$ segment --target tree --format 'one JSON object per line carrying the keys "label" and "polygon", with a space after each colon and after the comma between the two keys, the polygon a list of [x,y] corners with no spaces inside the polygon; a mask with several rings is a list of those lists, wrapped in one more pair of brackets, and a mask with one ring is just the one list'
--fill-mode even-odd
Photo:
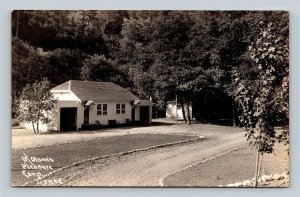
{"label": "tree", "polygon": [[[278,103],[288,103],[286,93],[287,95],[288,63],[288,39],[283,32],[276,32],[273,23],[264,24],[266,23],[260,21],[261,29],[258,40],[252,43],[252,44],[249,48],[249,55],[259,71],[258,74],[258,78],[254,81],[256,85],[248,85],[245,79],[241,78],[239,72],[234,72],[234,78],[236,83],[235,98],[241,110],[240,120],[246,131],[246,136],[249,144],[257,150],[257,155],[255,181],[255,186],[257,186],[257,181],[259,176],[262,159],[264,153],[273,153],[273,149],[276,138],[275,131],[276,119],[278,112],[276,107]],[[281,97],[278,98],[277,87],[281,85]]]}
{"label": "tree", "polygon": [[43,66],[44,74],[45,72],[44,77],[47,77],[48,80],[51,81],[51,85],[58,85],[65,82],[66,81],[70,80],[79,79],[82,65],[82,60],[87,56],[80,50],[74,50],[63,48],[56,48],[55,50],[51,51],[47,51],[48,56],[48,60],[47,65]]}
{"label": "tree", "polygon": [[[182,105],[190,102],[190,94],[197,86],[191,88],[196,82],[203,81],[198,79],[203,75],[201,69],[195,69],[196,65],[191,66],[185,60],[189,49],[184,50],[189,42],[189,36],[190,30],[193,25],[193,21],[189,17],[189,12],[162,11],[150,12],[148,16],[139,17],[135,16],[129,19],[124,19],[122,32],[122,38],[120,41],[121,50],[119,54],[120,62],[128,65],[128,69],[129,75],[134,84],[134,88],[140,97],[145,98],[149,98],[150,94],[155,103],[160,103],[156,107],[160,108],[162,104],[178,95],[179,100]],[[183,105],[182,109],[186,109]],[[193,77],[197,78],[195,81]]]}
{"label": "tree", "polygon": [[120,69],[118,67],[115,62],[110,59],[108,59],[103,55],[98,55],[96,54],[92,56],[89,56],[83,61],[83,65],[81,69],[81,73],[80,75],[83,80],[99,81],[108,82],[113,82],[124,87],[126,87],[130,86],[130,81],[128,80],[128,76]]}
{"label": "tree", "polygon": [[48,65],[48,56],[47,52],[44,52],[41,48],[37,48],[22,40],[15,37],[12,40],[12,108],[13,106],[12,113],[12,117],[16,119],[16,113],[15,109],[17,101],[22,90],[26,84],[30,84],[36,81],[39,81],[43,79],[43,77],[48,76],[45,72]]}
{"label": "tree", "polygon": [[56,102],[56,101],[53,97],[52,93],[49,91],[50,87],[50,82],[44,79],[44,80],[40,82],[36,82],[32,84],[27,84],[27,86],[23,88],[20,98],[19,104],[19,114],[18,119],[27,123],[31,123],[33,128],[34,133],[36,134],[40,133],[39,128],[39,123],[47,124],[47,123],[51,122],[51,120],[48,115],[47,112],[53,108]]}

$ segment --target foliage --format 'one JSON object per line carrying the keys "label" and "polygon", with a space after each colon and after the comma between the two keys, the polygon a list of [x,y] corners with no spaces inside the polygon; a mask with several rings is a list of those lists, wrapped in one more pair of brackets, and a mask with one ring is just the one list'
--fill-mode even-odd
{"label": "foliage", "polygon": [[[278,98],[273,95],[278,95],[276,85],[277,83],[281,83],[285,84],[287,76],[281,79],[279,77],[282,70],[286,70],[286,76],[288,73],[288,51],[287,40],[279,35],[274,34],[274,28],[271,22],[266,27],[262,27],[260,35],[261,36],[250,48],[250,54],[251,58],[255,63],[259,71],[258,79],[255,82],[255,86],[249,87],[245,85],[244,80],[239,78],[237,72],[235,78],[237,87],[236,92],[236,100],[239,104],[242,110],[240,120],[247,132],[247,138],[254,147],[260,152],[264,152],[269,153],[273,152],[273,148],[275,140],[275,136],[274,125],[275,121],[273,114],[277,112],[273,108],[280,103],[287,102],[283,97]],[[282,87],[280,95],[285,95],[287,90]]]}
{"label": "foliage", "polygon": [[44,68],[46,67],[48,61],[47,58],[48,58],[43,49],[35,47],[24,41],[17,38],[12,39],[12,80],[13,84],[12,85],[14,90],[13,94],[16,94],[22,90],[22,84],[32,83],[37,80],[39,81],[43,79]]}
{"label": "foliage", "polygon": [[[218,98],[223,99],[222,106],[226,104],[224,98],[228,98],[227,106],[231,102],[232,117],[240,116],[240,125],[246,128],[246,136],[251,146],[255,147],[258,152],[257,171],[258,175],[263,153],[272,153],[275,140],[288,143],[288,130],[276,135],[273,127],[288,123],[289,116],[289,78],[288,55],[288,12],[284,11],[110,11],[81,10],[61,11],[25,11],[19,10],[12,13],[12,103],[13,119],[16,114],[16,108],[30,100],[37,102],[33,94],[40,91],[39,86],[35,81],[40,81],[45,77],[49,78],[52,87],[71,79],[78,79],[98,81],[111,81],[129,89],[142,99],[152,98],[154,109],[163,109],[168,101],[178,98],[178,102],[183,106],[191,102],[206,100],[212,102]],[[215,109],[210,109],[208,120],[212,117],[221,118],[215,112],[225,110],[225,106],[218,109],[215,104]],[[31,113],[27,111],[24,116],[29,119],[31,114],[43,114],[36,109]],[[29,99],[23,99],[26,94]],[[29,92],[32,88],[37,90]]]}
{"label": "foliage", "polygon": [[18,119],[27,123],[31,123],[33,128],[34,133],[39,133],[39,126],[40,122],[44,124],[48,124],[51,120],[48,115],[47,112],[53,108],[56,102],[56,101],[53,97],[52,93],[49,91],[50,83],[49,81],[45,80],[44,80],[40,82],[36,82],[32,84],[27,84],[27,86],[23,89],[20,97]]}
{"label": "foliage", "polygon": [[[197,100],[197,95],[209,87],[224,93],[233,98],[236,86],[232,76],[235,70],[246,87],[253,93],[255,81],[261,71],[251,59],[247,48],[253,41],[259,39],[260,29],[259,21],[274,22],[274,33],[281,36],[285,39],[288,35],[288,13],[280,11],[263,12],[251,11],[113,11],[78,10],[62,11],[24,11],[20,10],[12,12],[12,32],[14,36],[12,46],[13,109],[17,105],[15,101],[22,89],[26,84],[41,80],[46,76],[50,81],[52,87],[71,79],[78,79],[104,81],[112,81],[129,89],[143,99],[152,99],[156,108],[164,108],[167,101],[174,100],[177,94],[180,103],[187,103]],[[283,68],[275,84],[278,94],[272,109],[273,118],[283,122],[288,118],[288,103],[279,101],[288,101],[288,76]]]}
{"label": "foliage", "polygon": [[20,121],[16,119],[12,119],[11,124],[12,127],[15,127],[20,126]]}
{"label": "foliage", "polygon": [[[245,80],[239,77],[239,72],[233,72],[237,87],[235,98],[241,110],[240,120],[246,131],[247,131],[246,136],[251,146],[255,147],[258,153],[257,157],[256,182],[259,175],[262,158],[263,153],[272,153],[276,138],[275,126],[276,122],[277,106],[281,106],[281,103],[288,103],[287,96],[288,92],[287,88],[288,70],[288,40],[283,36],[276,32],[272,23],[264,24],[266,23],[261,22],[261,29],[258,40],[249,47],[250,57],[252,59],[259,70],[258,77],[255,81],[255,85],[250,87],[245,84]],[[280,89],[276,87],[277,83],[282,84]],[[282,108],[283,111],[289,108]],[[283,71],[284,76],[281,76]]]}
{"label": "foliage", "polygon": [[87,57],[84,61],[81,70],[81,79],[86,80],[98,81],[113,82],[118,84],[124,87],[129,87],[130,83],[126,74],[126,73],[122,72],[122,70],[117,67],[115,61],[114,63],[111,59],[107,59],[104,55],[95,55]]}

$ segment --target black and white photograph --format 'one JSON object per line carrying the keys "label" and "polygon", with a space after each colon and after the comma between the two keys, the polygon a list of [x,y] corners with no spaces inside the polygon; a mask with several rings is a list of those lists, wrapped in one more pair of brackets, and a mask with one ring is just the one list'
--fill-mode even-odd
{"label": "black and white photograph", "polygon": [[197,188],[201,187],[228,188],[286,188],[290,186],[289,121],[289,12],[282,10],[206,10],[12,10],[11,15],[11,165],[10,179],[12,187],[114,187]]}

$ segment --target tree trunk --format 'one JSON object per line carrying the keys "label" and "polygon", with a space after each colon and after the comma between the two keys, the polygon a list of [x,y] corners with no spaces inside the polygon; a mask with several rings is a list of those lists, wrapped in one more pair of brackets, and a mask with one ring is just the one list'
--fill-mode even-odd
{"label": "tree trunk", "polygon": [[15,37],[17,37],[18,39],[19,33],[19,28],[20,20],[19,22],[20,18],[20,11],[17,11],[17,17],[16,30]]}
{"label": "tree trunk", "polygon": [[185,123],[187,123],[186,114],[185,116],[184,102],[183,97],[180,93],[180,103],[182,108],[182,112]]}
{"label": "tree trunk", "polygon": [[40,115],[40,111],[42,102],[41,104],[40,102],[39,107],[37,118],[37,124],[36,122],[37,130],[36,128],[37,133],[41,133],[39,131],[39,127]]}
{"label": "tree trunk", "polygon": [[257,152],[257,156],[256,167],[255,182],[254,188],[255,187],[259,186],[258,185],[258,181],[260,174],[262,162],[263,157],[263,153],[260,153],[258,150]]}
{"label": "tree trunk", "polygon": [[233,123],[233,127],[236,127],[236,113],[234,101],[232,103],[232,113]]}
{"label": "tree trunk", "polygon": [[34,125],[33,121],[31,121],[34,133],[36,134],[35,126]]}
{"label": "tree trunk", "polygon": [[259,161],[259,151],[257,151],[256,165],[255,176],[255,180],[254,187],[257,187],[258,181],[258,175]]}
{"label": "tree trunk", "polygon": [[263,153],[261,151],[260,155],[260,159],[258,169],[258,178],[259,180],[261,169],[262,161],[263,157]]}
{"label": "tree trunk", "polygon": [[189,106],[190,107],[188,102],[187,106],[187,110],[188,122],[190,126],[191,124],[191,118],[190,114],[190,110]]}
{"label": "tree trunk", "polygon": [[39,119],[37,123],[36,122],[37,128],[36,130],[38,134],[39,132]]}
{"label": "tree trunk", "polygon": [[82,27],[81,31],[82,37],[80,40],[78,36],[78,40],[80,41],[80,47],[82,48],[84,45],[85,31],[86,26],[85,25],[86,12],[84,9],[82,12]]}

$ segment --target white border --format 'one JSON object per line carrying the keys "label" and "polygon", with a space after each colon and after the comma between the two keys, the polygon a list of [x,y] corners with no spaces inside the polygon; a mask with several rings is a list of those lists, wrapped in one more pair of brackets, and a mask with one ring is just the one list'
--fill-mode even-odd
{"label": "white border", "polygon": [[[300,115],[299,111],[300,107],[299,97],[300,71],[300,62],[298,57],[300,52],[300,32],[299,28],[300,20],[300,0],[51,0],[0,0],[0,66],[1,70],[0,75],[0,89],[2,94],[0,98],[2,106],[0,128],[0,142],[1,146],[0,151],[0,196],[41,196],[45,197],[52,196],[85,196],[89,195],[114,196],[174,196],[231,196],[235,195],[245,196],[298,196],[300,192],[299,181],[300,168],[299,155],[300,146],[297,140],[300,139],[300,134],[297,128],[300,128]],[[162,188],[134,188],[70,188],[66,189],[62,188],[50,188],[46,189],[36,188],[14,188],[10,187],[10,149],[11,145],[10,126],[10,108],[11,50],[11,11],[15,9],[77,9],[116,10],[120,9],[127,10],[129,9],[134,10],[149,9],[162,10],[160,9],[185,10],[288,10],[290,14],[290,118],[290,149],[291,155],[290,159],[291,165],[290,169],[291,175],[291,187],[284,189],[258,189],[196,188],[176,188],[172,189]]]}

